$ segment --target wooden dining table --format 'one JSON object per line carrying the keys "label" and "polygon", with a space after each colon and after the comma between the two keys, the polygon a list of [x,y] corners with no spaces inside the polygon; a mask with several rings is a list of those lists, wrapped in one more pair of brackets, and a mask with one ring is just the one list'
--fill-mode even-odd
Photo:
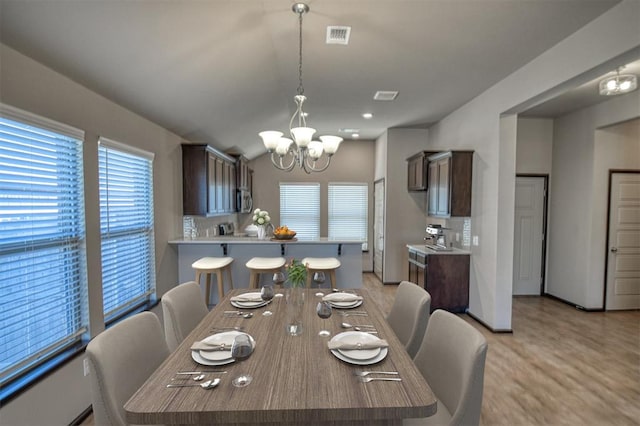
{"label": "wooden dining table", "polygon": [[[400,425],[403,418],[428,417],[436,413],[436,399],[427,383],[387,323],[381,310],[365,289],[355,290],[364,300],[361,306],[353,309],[334,309],[331,318],[321,319],[316,314],[316,307],[321,298],[318,292],[328,293],[332,290],[305,289],[305,303],[303,309],[303,333],[293,337],[286,332],[287,303],[285,297],[276,297],[267,306],[243,311],[254,313],[253,317],[225,316],[223,311],[239,311],[229,303],[232,296],[249,291],[245,289],[237,289],[230,292],[195,328],[182,343],[135,393],[124,406],[128,423],[137,424],[201,424],[230,425],[246,424],[279,425]],[[332,354],[327,345],[332,336],[347,330],[341,327],[341,322],[374,325],[380,337],[389,343],[387,356],[376,364],[361,366],[342,361]],[[192,359],[190,345],[217,332],[213,327],[229,327],[238,326],[255,339],[255,350],[248,359],[220,366],[202,366]],[[181,379],[177,371],[225,370],[227,373],[208,373],[206,379],[218,377],[222,380],[217,387],[209,390],[198,387],[166,388],[169,383],[195,383],[187,376]],[[384,381],[360,382],[354,374],[354,370],[397,371],[402,381]],[[232,379],[241,374],[249,374],[254,379],[245,387],[233,387]],[[339,313],[355,311],[366,311],[367,316],[344,316]],[[317,335],[322,328],[331,331],[331,336],[324,337]],[[262,315],[268,309],[273,315]],[[275,291],[283,294],[284,288]]]}

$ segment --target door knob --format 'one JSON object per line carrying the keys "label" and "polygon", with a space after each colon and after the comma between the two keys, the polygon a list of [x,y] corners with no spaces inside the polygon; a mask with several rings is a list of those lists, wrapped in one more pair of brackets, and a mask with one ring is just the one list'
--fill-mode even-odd
{"label": "door knob", "polygon": [[617,247],[611,247],[610,251],[613,253],[616,253],[618,251]]}

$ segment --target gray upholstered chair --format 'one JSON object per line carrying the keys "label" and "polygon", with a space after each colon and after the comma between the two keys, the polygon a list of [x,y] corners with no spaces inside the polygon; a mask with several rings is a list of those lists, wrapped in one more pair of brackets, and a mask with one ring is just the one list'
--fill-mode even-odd
{"label": "gray upholstered chair", "polygon": [[128,318],[99,334],[89,343],[86,349],[91,371],[90,376],[94,422],[98,426],[127,424],[123,406],[126,402],[164,360],[169,354],[160,322],[155,313],[143,312]]}
{"label": "gray upholstered chair", "polygon": [[407,351],[411,357],[415,356],[419,348],[425,333],[429,319],[431,300],[430,294],[425,290],[416,284],[406,281],[402,281],[398,287],[391,310],[387,317],[387,321],[394,331],[399,340],[403,343]]}
{"label": "gray upholstered chair", "polygon": [[488,346],[485,338],[479,331],[458,316],[443,310],[435,310],[430,318],[425,337],[414,361],[434,393],[438,401],[436,415],[422,419],[408,419],[403,421],[403,426],[450,425],[479,425],[481,412],[485,361]]}
{"label": "gray upholstered chair", "polygon": [[208,308],[200,290],[200,286],[195,282],[191,281],[175,287],[164,294],[161,299],[163,313],[164,329],[166,341],[170,351],[174,351],[177,347],[201,320],[205,317],[208,312]]}

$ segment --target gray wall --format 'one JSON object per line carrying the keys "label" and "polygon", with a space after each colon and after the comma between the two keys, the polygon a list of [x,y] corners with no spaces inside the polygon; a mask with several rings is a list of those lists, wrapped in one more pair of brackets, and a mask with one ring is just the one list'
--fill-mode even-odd
{"label": "gray wall", "polygon": [[[93,313],[91,317],[91,334],[95,335],[104,329],[101,315],[102,309],[100,244],[98,196],[97,141],[100,135],[154,153],[154,190],[156,271],[158,295],[162,294],[177,283],[177,257],[175,249],[168,245],[167,241],[182,233],[181,213],[182,209],[180,138],[53,71],[0,44],[0,61],[2,68],[0,75],[0,101],[7,104],[84,130],[85,188],[89,301]],[[82,357],[78,357],[35,385],[15,399],[2,407],[1,423],[5,425],[66,425],[91,404],[88,381],[83,375]]]}
{"label": "gray wall", "polygon": [[[280,226],[279,183],[284,182],[315,182],[320,183],[321,204],[321,222],[320,235],[325,238],[328,234],[327,219],[327,198],[328,184],[332,182],[341,182],[368,183],[369,187],[368,231],[369,251],[363,254],[363,271],[372,271],[373,213],[373,195],[375,144],[371,141],[361,140],[347,140],[342,142],[337,152],[333,157],[328,170],[322,173],[307,174],[297,167],[292,172],[285,172],[277,169],[272,165],[269,154],[265,154],[251,161],[249,166],[254,170],[253,191],[253,207],[268,211],[275,226]],[[238,214],[238,218],[240,229],[244,229],[251,221],[251,214]]]}
{"label": "gray wall", "polygon": [[551,174],[552,166],[553,132],[554,119],[536,118],[519,118],[517,124],[516,170],[517,174]]}

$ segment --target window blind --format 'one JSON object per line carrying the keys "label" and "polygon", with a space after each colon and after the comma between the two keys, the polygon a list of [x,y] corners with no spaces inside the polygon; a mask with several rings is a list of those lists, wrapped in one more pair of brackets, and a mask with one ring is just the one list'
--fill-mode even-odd
{"label": "window blind", "polygon": [[320,187],[319,183],[280,183],[280,225],[286,225],[297,233],[296,237],[300,240],[316,240],[320,238]]}
{"label": "window blind", "polygon": [[368,201],[368,185],[365,183],[329,183],[328,188],[328,239],[333,240],[339,239],[342,240],[363,241],[362,249],[367,251]]}
{"label": "window blind", "polygon": [[124,313],[148,301],[155,292],[155,263],[154,240],[153,195],[153,157],[149,154],[125,146],[101,137],[98,151],[99,159],[100,214],[104,321],[108,322]]}
{"label": "window blind", "polygon": [[63,350],[79,342],[88,328],[82,157],[82,132],[4,105],[0,105],[0,387],[20,374],[46,361]]}

